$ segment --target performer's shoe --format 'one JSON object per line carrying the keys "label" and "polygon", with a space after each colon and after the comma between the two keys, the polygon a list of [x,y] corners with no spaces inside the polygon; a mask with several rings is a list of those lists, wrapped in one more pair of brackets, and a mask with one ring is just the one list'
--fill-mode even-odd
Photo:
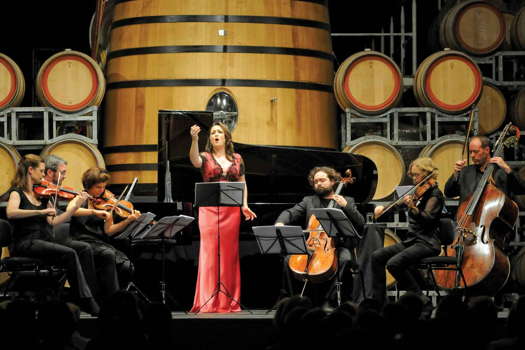
{"label": "performer's shoe", "polygon": [[81,310],[92,315],[93,316],[98,316],[100,312],[100,308],[98,304],[95,300],[94,298],[84,298],[80,299],[78,305]]}

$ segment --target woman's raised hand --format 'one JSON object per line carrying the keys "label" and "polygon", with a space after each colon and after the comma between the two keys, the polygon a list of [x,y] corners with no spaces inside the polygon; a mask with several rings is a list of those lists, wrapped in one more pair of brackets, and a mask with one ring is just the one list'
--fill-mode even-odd
{"label": "woman's raised hand", "polygon": [[193,140],[198,140],[199,134],[201,130],[201,128],[197,125],[193,125],[190,129],[190,134]]}

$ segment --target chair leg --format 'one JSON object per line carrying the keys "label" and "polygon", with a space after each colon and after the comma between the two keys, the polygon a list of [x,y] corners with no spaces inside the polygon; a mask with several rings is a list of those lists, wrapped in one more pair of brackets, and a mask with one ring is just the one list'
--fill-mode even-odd
{"label": "chair leg", "polygon": [[364,279],[363,273],[360,269],[358,272],[360,280],[362,291],[361,290],[362,294],[363,300],[366,299],[366,295]]}
{"label": "chair leg", "polygon": [[439,288],[435,279],[435,277],[433,273],[433,270],[431,266],[428,266],[428,274],[429,274],[433,284],[434,289],[436,293],[437,297],[439,297],[441,296]]}

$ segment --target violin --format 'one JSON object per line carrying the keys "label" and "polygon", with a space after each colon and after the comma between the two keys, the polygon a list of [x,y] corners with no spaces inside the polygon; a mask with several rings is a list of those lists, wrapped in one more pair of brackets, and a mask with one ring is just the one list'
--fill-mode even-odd
{"label": "violin", "polygon": [[388,211],[397,205],[403,202],[405,196],[409,195],[413,196],[412,200],[414,204],[423,196],[426,191],[436,184],[437,180],[433,178],[434,172],[430,172],[428,175],[402,195],[401,194],[400,198],[386,206],[380,213],[375,215],[376,220]]}
{"label": "violin", "polygon": [[75,196],[80,195],[80,192],[74,190],[73,188],[65,186],[59,186],[48,181],[43,179],[39,184],[33,184],[33,191],[38,195],[44,197],[57,196],[63,199],[72,200]]}
{"label": "violin", "polygon": [[126,218],[134,213],[134,208],[132,203],[125,200],[121,200],[117,199],[113,193],[106,189],[100,197],[94,198],[92,200],[93,205],[95,209],[107,211],[113,211],[122,218]]}
{"label": "violin", "polygon": [[421,183],[416,189],[414,194],[412,198],[413,202],[417,202],[425,193],[437,183],[437,181],[435,178],[431,178],[426,181]]}

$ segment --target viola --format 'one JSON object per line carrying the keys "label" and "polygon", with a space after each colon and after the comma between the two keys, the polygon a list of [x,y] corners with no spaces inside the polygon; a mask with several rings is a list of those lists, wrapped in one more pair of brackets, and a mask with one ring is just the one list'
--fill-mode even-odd
{"label": "viola", "polygon": [[434,176],[434,172],[430,172],[428,175],[402,195],[399,198],[388,205],[378,214],[375,217],[376,220],[391,209],[404,201],[404,197],[408,195],[412,195],[413,196],[412,200],[415,204],[424,194],[429,189],[435,185],[437,181],[433,178]]}
{"label": "viola", "polygon": [[113,193],[106,189],[101,196],[92,199],[92,202],[95,209],[107,211],[112,211],[122,218],[126,218],[134,213],[134,208],[132,203],[125,200],[121,200],[117,199]]}
{"label": "viola", "polygon": [[57,196],[63,199],[71,200],[76,196],[80,194],[80,192],[74,190],[73,188],[65,186],[59,186],[50,182],[46,180],[41,180],[40,184],[33,184],[33,191],[40,196],[44,197]]}
{"label": "viola", "polygon": [[[309,254],[295,254],[291,255],[288,264],[295,278],[305,281],[310,281],[316,283],[324,282],[332,278],[337,272],[338,267],[337,262],[338,262],[335,245],[332,238],[325,232],[316,216],[314,214],[309,218],[308,227],[309,236],[306,242],[307,249],[313,253]],[[350,169],[345,172],[346,177],[342,178],[334,194],[339,194],[345,184],[354,182],[356,177],[353,177]],[[331,209],[334,205],[335,201],[333,199],[328,206]]]}

